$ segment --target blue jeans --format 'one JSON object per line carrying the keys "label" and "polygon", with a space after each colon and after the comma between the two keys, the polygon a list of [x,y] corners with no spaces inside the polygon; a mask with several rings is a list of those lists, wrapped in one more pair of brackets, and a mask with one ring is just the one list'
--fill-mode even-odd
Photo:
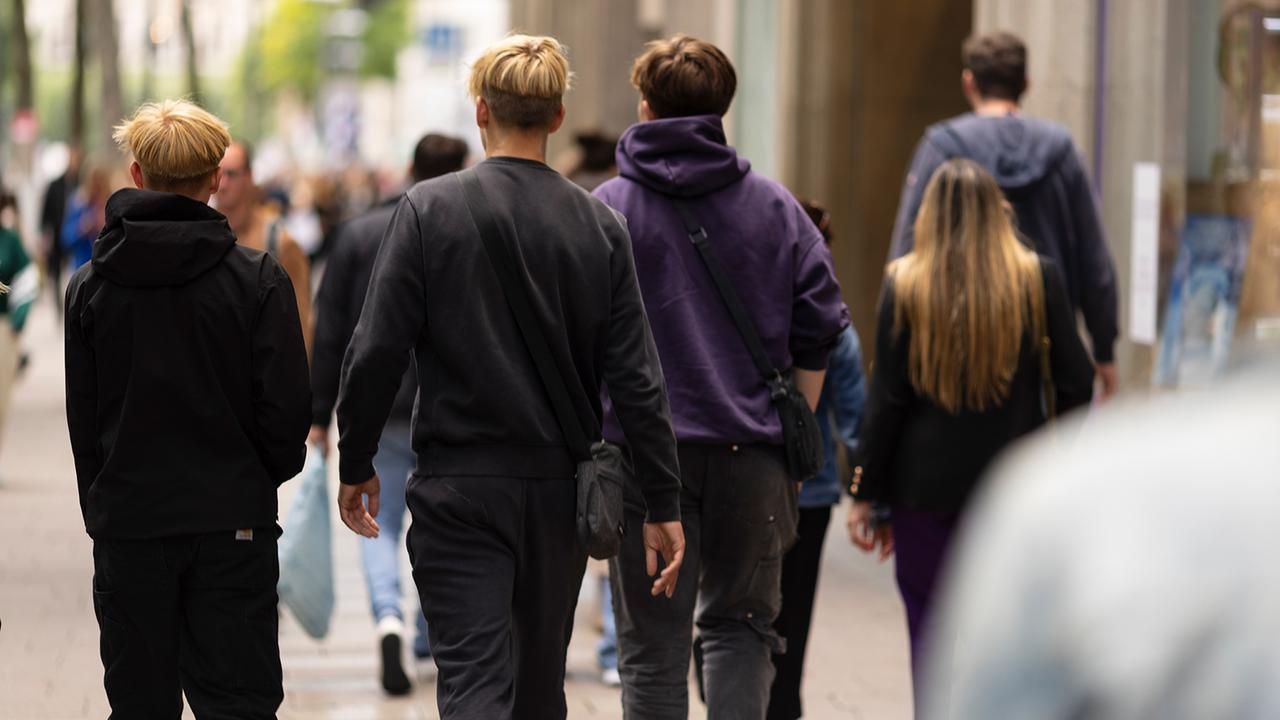
{"label": "blue jeans", "polygon": [[612,601],[612,589],[608,576],[601,578],[602,590],[601,600],[602,620],[602,635],[597,645],[597,657],[600,670],[614,670],[618,668],[618,648],[615,616]]}
{"label": "blue jeans", "polygon": [[[410,424],[391,421],[384,429],[374,463],[381,485],[379,512],[376,518],[381,530],[377,538],[362,538],[361,543],[361,554],[374,622],[389,616],[404,618],[401,606],[402,595],[400,580],[401,559],[405,552],[405,546],[402,540],[406,510],[405,492],[407,480],[416,465],[416,457],[411,445],[411,428]],[[416,603],[417,634],[414,644],[414,655],[421,658],[430,655],[426,623],[420,603]]]}

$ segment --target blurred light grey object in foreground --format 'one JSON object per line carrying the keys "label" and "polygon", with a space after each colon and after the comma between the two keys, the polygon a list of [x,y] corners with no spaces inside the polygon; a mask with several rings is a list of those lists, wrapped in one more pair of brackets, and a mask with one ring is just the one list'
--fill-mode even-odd
{"label": "blurred light grey object in foreground", "polygon": [[1250,719],[1280,717],[1280,518],[1280,363],[1274,353],[1269,360],[1243,369],[1218,389],[1108,409],[1054,439],[1042,438],[1016,452],[999,467],[960,547],[939,618],[954,645],[933,657],[928,718]]}

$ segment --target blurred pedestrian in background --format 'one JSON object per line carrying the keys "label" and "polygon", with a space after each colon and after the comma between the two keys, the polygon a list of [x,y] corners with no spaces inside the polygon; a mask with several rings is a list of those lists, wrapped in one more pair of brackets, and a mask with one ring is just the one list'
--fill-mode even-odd
{"label": "blurred pedestrian in background", "polygon": [[189,102],[169,100],[144,106],[116,131],[117,142],[135,158],[129,170],[136,187],[117,191],[107,204],[105,229],[94,249],[94,259],[70,279],[65,320],[67,417],[86,531],[93,539],[93,601],[100,628],[106,692],[115,718],[178,718],[186,696],[196,717],[272,719],[284,696],[278,641],[277,487],[302,469],[311,410],[306,355],[290,280],[271,255],[237,246],[225,217],[206,204],[220,183],[219,163],[231,138],[221,120]]}
{"label": "blurred pedestrian in background", "polygon": [[5,191],[0,194],[0,289],[0,340],[0,438],[3,438],[3,429],[13,388],[19,371],[22,355],[18,340],[38,292],[38,280],[35,266],[30,261],[19,233],[16,198],[12,193]]}
{"label": "blurred pedestrian in background", "polygon": [[610,135],[597,130],[579,132],[574,138],[576,147],[577,157],[573,167],[565,174],[570,180],[587,190],[592,191],[601,184],[617,175],[616,150],[618,139],[615,135]]}
{"label": "blurred pedestrian in background", "polygon": [[[803,716],[801,694],[805,657],[824,544],[833,506],[839,503],[846,482],[841,481],[838,449],[843,446],[847,460],[852,460],[857,450],[859,426],[864,408],[866,391],[859,338],[851,324],[842,333],[830,356],[816,415],[822,432],[825,462],[818,475],[804,483],[798,499],[799,511],[796,543],[784,556],[781,577],[781,608],[773,626],[786,644],[786,653],[773,655],[775,676],[771,689],[767,717],[771,720],[795,720]],[[800,202],[829,247],[832,241],[829,213],[822,207],[809,201]]]}
{"label": "blurred pedestrian in background", "polygon": [[64,250],[70,255],[70,265],[73,272],[92,259],[94,244],[105,223],[105,207],[112,190],[111,171],[105,164],[95,162],[90,164],[83,176],[82,183],[69,200],[63,222],[60,239]]}
{"label": "blurred pedestrian in background", "polygon": [[[416,368],[411,365],[403,375],[390,415],[382,431],[373,464],[382,483],[381,503],[375,519],[381,530],[378,537],[361,540],[361,555],[374,620],[377,627],[383,689],[394,695],[408,693],[411,683],[403,668],[402,647],[405,629],[400,578],[405,509],[405,485],[416,466],[411,423],[418,386]],[[398,198],[343,224],[329,250],[329,262],[317,296],[316,338],[312,361],[313,417],[310,441],[327,453],[329,448],[329,429],[338,393],[343,358],[362,311],[374,263],[398,203]],[[429,133],[416,144],[409,173],[414,183],[459,170],[465,165],[468,146],[460,139]],[[419,603],[414,603],[412,614],[418,629],[412,651],[417,659],[431,661],[425,620]]]}
{"label": "blurred pedestrian in background", "polygon": [[1215,392],[1162,396],[1091,417],[1068,444],[1044,436],[1001,463],[960,542],[937,620],[956,646],[930,656],[925,717],[943,719],[1035,718],[1049,720],[1280,718],[1280,573],[1277,569],[1280,445],[1280,367],[1274,347],[1269,355],[1248,360]]}
{"label": "blurred pedestrian in background", "polygon": [[1015,210],[1016,230],[1038,254],[1052,259],[1063,278],[1073,313],[1081,311],[1090,336],[1105,399],[1115,392],[1118,380],[1114,363],[1114,346],[1118,332],[1118,301],[1114,265],[1105,240],[1093,187],[1068,131],[1054,123],[1022,115],[1019,102],[1029,86],[1025,43],[1007,32],[973,36],[964,44],[962,86],[974,112],[932,125],[917,147],[902,192],[889,258],[904,256],[913,248],[914,224],[928,180],[945,160],[964,156],[981,164],[995,179]]}
{"label": "blurred pedestrian in background", "polygon": [[66,263],[66,256],[61,240],[61,235],[69,200],[77,186],[81,155],[80,147],[72,146],[68,151],[66,167],[62,174],[50,182],[46,189],[42,204],[40,229],[41,233],[40,256],[44,266],[45,280],[52,292],[59,317],[62,311],[62,279]]}
{"label": "blurred pedestrian in background", "polygon": [[[588,437],[600,437],[602,385],[607,384],[627,436],[636,474],[649,514],[629,527],[647,545],[650,576],[646,592],[665,597],[675,591],[683,550],[676,454],[659,362],[645,317],[627,232],[615,213],[546,165],[547,137],[562,125],[571,74],[562,46],[553,38],[513,35],[487,48],[471,67],[469,87],[487,159],[469,171],[417,184],[401,199],[378,255],[366,302],[346,356],[338,406],[341,459],[340,514],[347,525],[365,537],[377,537],[380,483],[372,461],[412,352],[420,383],[413,439],[419,467],[408,484],[409,550],[439,672],[437,700],[442,718],[565,718],[565,655],[588,552],[577,529],[576,465],[587,449],[569,447],[568,419],[548,401],[557,386]],[[534,327],[546,334],[542,370],[532,361]],[[551,385],[550,372],[562,375],[562,385]]]}
{"label": "blurred pedestrian in background", "polygon": [[[993,177],[974,161],[958,159],[943,162],[927,185],[915,226],[913,250],[888,266],[878,313],[875,360],[852,492],[855,498],[847,519],[850,540],[867,552],[879,549],[881,560],[896,552],[896,579],[907,613],[918,710],[924,645],[932,640],[929,623],[937,582],[969,499],[991,460],[1010,443],[1044,424],[1055,412],[1066,412],[1090,402],[1095,369],[1081,343],[1057,264],[1020,244],[1012,225],[1009,208]],[[876,524],[871,502],[888,503],[892,508],[892,525]]]}
{"label": "blurred pedestrian in background", "polygon": [[[791,477],[783,444],[783,428],[769,388],[692,238],[704,237],[721,262],[774,367],[794,371],[795,382],[813,408],[818,402],[828,357],[849,320],[823,237],[789,191],[754,172],[726,141],[722,120],[734,97],[737,73],[723,51],[709,43],[682,35],[650,43],[633,65],[632,84],[640,91],[639,122],[623,134],[616,153],[620,176],[601,185],[594,194],[624,215],[632,235],[637,274],[667,383],[682,475],[681,513],[688,545],[686,566],[672,604],[651,596],[643,546],[635,532],[627,535],[621,554],[610,563],[617,617],[624,708],[648,718],[685,718],[688,714],[688,667],[696,617],[699,678],[712,717],[764,718],[774,673],[771,657],[785,648],[773,625],[779,611],[782,556],[796,538],[798,478]],[[629,440],[610,413],[605,426],[605,437],[620,443]],[[644,504],[633,496],[627,523],[634,528],[643,518]],[[614,384],[608,385],[611,400],[618,400]]]}
{"label": "blurred pedestrian in background", "polygon": [[254,180],[251,147],[243,141],[236,141],[229,146],[220,166],[222,179],[215,196],[216,208],[225,215],[238,243],[249,248],[268,252],[276,259],[289,275],[295,295],[305,342],[309,354],[313,335],[309,260],[307,255],[289,234],[281,217],[264,203],[264,195]]}

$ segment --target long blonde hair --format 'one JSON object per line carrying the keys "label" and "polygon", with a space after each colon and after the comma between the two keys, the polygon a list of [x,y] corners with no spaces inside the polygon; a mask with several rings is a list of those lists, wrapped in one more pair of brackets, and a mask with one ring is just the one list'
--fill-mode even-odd
{"label": "long blonde hair", "polygon": [[982,411],[1000,404],[1008,395],[1025,334],[1040,338],[1044,303],[1041,268],[1036,254],[1021,244],[1012,225],[1009,208],[995,180],[978,164],[965,158],[946,161],[930,178],[915,225],[914,251],[892,263],[887,272],[894,282],[895,334],[910,327],[909,380],[917,392],[953,414],[963,409]]}

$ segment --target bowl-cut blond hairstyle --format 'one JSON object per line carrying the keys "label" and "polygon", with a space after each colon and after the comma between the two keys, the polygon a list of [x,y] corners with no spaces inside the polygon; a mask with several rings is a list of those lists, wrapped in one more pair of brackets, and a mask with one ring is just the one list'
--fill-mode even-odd
{"label": "bowl-cut blond hairstyle", "polygon": [[173,189],[194,185],[209,177],[218,166],[232,139],[226,124],[216,116],[190,101],[169,99],[158,102],[142,104],[130,119],[116,127],[113,137],[122,149],[132,154],[140,167],[147,185],[156,189]]}
{"label": "bowl-cut blond hairstyle", "polygon": [[549,126],[560,109],[564,95],[570,90],[572,76],[565,48],[553,37],[513,34],[489,46],[472,65],[468,85],[469,94],[474,98],[483,98],[499,123],[526,129]]}

